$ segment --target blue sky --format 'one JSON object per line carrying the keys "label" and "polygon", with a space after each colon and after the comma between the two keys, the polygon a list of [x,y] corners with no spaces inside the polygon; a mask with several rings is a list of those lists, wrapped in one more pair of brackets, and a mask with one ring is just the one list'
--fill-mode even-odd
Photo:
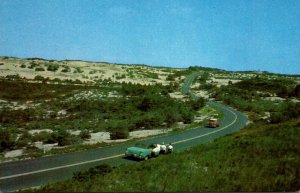
{"label": "blue sky", "polygon": [[300,0],[294,0],[189,0],[39,0],[33,1],[0,0],[0,56],[31,57],[39,57],[49,59],[76,59],[92,61],[101,61],[132,64],[146,64],[156,66],[180,67],[201,66],[219,68],[227,70],[264,70],[277,73],[300,74]]}

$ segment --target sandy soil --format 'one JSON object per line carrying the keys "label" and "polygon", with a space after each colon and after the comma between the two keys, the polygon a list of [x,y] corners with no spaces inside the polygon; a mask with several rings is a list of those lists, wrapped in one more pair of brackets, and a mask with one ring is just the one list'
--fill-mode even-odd
{"label": "sandy soil", "polygon": [[286,99],[279,97],[266,97],[263,99],[267,100],[274,101],[285,101]]}
{"label": "sandy soil", "polygon": [[9,158],[18,157],[23,155],[23,151],[25,150],[21,149],[16,149],[18,150],[14,150],[6,152],[4,155],[5,158]]}
{"label": "sandy soil", "polygon": [[184,95],[180,92],[172,92],[174,93],[169,93],[169,94],[171,98],[182,99],[186,96]]}
{"label": "sandy soil", "polygon": [[218,87],[222,86],[220,85],[226,85],[224,86],[228,85],[228,83],[230,80],[233,84],[242,81],[240,80],[225,79],[218,79],[213,77],[211,78],[214,83],[215,81]]}
{"label": "sandy soil", "polygon": [[39,133],[44,131],[45,132],[53,133],[51,132],[54,132],[50,129],[34,129],[36,130],[32,130],[28,131],[31,135]]}
{"label": "sandy soil", "polygon": [[199,91],[194,91],[194,93],[198,96],[202,97],[206,99],[209,98],[210,94],[209,96],[210,93],[206,91],[201,90]]}
{"label": "sandy soil", "polygon": [[[93,82],[100,79],[110,79],[115,82],[126,82],[137,83],[147,85],[156,83],[160,83],[164,85],[169,83],[166,78],[169,72],[162,71],[166,69],[164,69],[145,66],[127,65],[118,65],[106,63],[85,62],[81,61],[57,61],[50,63],[48,61],[36,60],[15,59],[5,60],[2,59],[0,62],[4,64],[0,66],[0,76],[4,77],[8,75],[15,75],[17,74],[28,79],[34,79],[35,76],[40,75],[46,78],[54,79],[57,78],[63,80],[68,79],[75,80],[77,79],[84,82]],[[48,64],[58,64],[59,66],[58,70],[54,72],[46,70]],[[35,71],[36,66],[32,69],[28,68],[30,67],[32,62],[37,63],[37,67],[44,68],[44,71]],[[146,76],[148,72],[158,74],[159,79],[154,79]],[[71,72],[61,72],[67,65]],[[26,65],[26,68],[21,68],[21,64]],[[116,78],[121,76],[125,74],[125,78]],[[82,72],[76,72],[78,68]],[[171,69],[175,71],[179,69]]]}
{"label": "sandy soil", "polygon": [[124,139],[112,140],[110,138],[109,132],[103,132],[91,133],[91,138],[88,140],[83,143],[85,144],[94,144],[103,142],[107,143],[118,142],[122,142],[126,141],[130,139],[136,138],[140,138],[159,134],[166,133],[172,130],[173,129],[167,129],[163,130],[161,129],[158,129],[154,130],[142,130],[130,132],[129,135],[130,136],[128,139]]}

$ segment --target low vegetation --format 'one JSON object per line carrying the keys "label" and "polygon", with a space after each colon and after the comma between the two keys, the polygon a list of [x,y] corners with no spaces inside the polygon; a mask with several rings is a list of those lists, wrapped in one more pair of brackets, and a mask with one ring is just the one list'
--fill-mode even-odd
{"label": "low vegetation", "polygon": [[[14,80],[0,80],[0,87],[2,90],[0,98],[7,100],[4,106],[0,110],[0,117],[1,131],[4,136],[9,135],[9,137],[0,140],[2,144],[0,151],[12,150],[23,147],[32,148],[34,142],[40,141],[46,144],[52,144],[56,143],[60,146],[77,145],[90,138],[92,132],[106,131],[110,133],[110,139],[128,139],[130,131],[145,129],[169,128],[180,122],[187,124],[191,124],[197,111],[204,106],[204,100],[200,99],[196,101],[191,100],[183,101],[169,97],[169,93],[179,88],[176,84],[165,86],[159,84],[146,86],[138,84],[124,83],[112,83],[104,81],[96,85],[91,85],[81,84],[77,85],[71,84],[56,84],[50,83],[42,77],[38,77],[43,82],[28,82],[22,79]],[[50,129],[51,133],[45,131],[33,134],[28,133],[29,130]],[[69,133],[77,130],[81,130],[79,136]]]}
{"label": "low vegetation", "polygon": [[212,191],[223,192],[233,192],[237,191],[242,192],[263,191],[267,192],[272,191],[295,191],[299,190],[300,185],[299,181],[300,175],[299,163],[300,159],[299,131],[300,119],[288,120],[277,125],[273,124],[250,124],[239,133],[221,138],[209,143],[198,146],[180,153],[176,153],[133,165],[115,167],[113,168],[106,166],[98,166],[98,168],[104,168],[104,171],[100,171],[95,168],[88,171],[74,174],[73,179],[47,185],[38,190],[44,192],[55,192],[63,190],[73,192],[77,192],[90,191],[88,192],[101,191],[109,192],[128,191],[133,192],[138,191],[165,192],[185,191],[208,192]]}

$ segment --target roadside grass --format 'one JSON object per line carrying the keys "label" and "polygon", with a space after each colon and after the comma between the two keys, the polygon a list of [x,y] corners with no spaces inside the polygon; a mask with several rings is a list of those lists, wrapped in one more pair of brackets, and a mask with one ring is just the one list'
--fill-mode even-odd
{"label": "roadside grass", "polygon": [[91,192],[98,191],[112,192],[125,191],[133,192],[138,191],[164,192],[187,191],[204,191],[206,192],[215,191],[219,192],[226,191],[232,192],[237,191],[298,191],[300,187],[299,177],[300,179],[300,128],[300,118],[273,125],[275,124],[250,124],[240,132],[219,138],[213,141],[179,153],[175,153],[132,165],[122,165],[114,168],[108,173],[98,173],[90,175],[86,178],[79,180],[75,178],[60,182],[49,184],[38,189],[29,191],[38,192],[50,192],[65,191],[78,192],[87,191]]}

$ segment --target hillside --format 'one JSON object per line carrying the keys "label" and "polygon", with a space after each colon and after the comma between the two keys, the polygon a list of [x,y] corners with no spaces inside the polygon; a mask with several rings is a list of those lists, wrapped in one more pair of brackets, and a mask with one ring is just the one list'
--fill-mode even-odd
{"label": "hillside", "polygon": [[[130,165],[115,167],[104,165],[74,175],[73,179],[48,185],[37,190],[38,191],[162,191],[299,191],[300,148],[298,143],[300,134],[300,76],[295,76],[274,74],[266,72],[235,72],[194,66],[186,69],[177,69],[139,65],[124,65],[99,62],[45,60],[36,58],[26,59],[7,57],[0,57],[0,123],[1,161],[24,159],[105,146],[145,137],[180,131],[206,125],[208,118],[212,116],[222,117],[222,113],[204,104],[205,100],[215,100],[233,107],[248,115],[250,122],[241,132],[221,138],[207,144],[200,145],[185,151]],[[185,78],[194,73],[201,75],[192,82],[191,91],[201,97],[198,101],[181,94],[181,88]]]}

